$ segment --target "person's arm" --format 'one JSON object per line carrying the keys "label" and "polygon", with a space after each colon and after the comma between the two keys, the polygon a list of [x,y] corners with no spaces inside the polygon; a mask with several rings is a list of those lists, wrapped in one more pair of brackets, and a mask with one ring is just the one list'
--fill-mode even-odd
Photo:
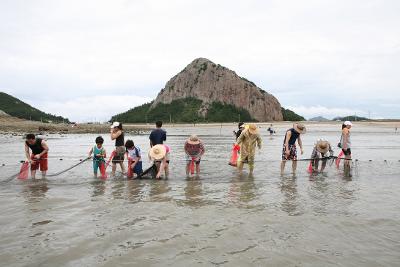
{"label": "person's arm", "polygon": [[112,129],[110,133],[111,135],[111,140],[114,140],[118,138],[122,133],[122,132],[123,131],[119,130],[116,132],[115,133]]}
{"label": "person's arm", "polygon": [[236,145],[240,145],[239,146],[243,143],[244,136],[243,131],[237,139],[236,144]]}
{"label": "person's arm", "polygon": [[93,147],[92,147],[89,152],[88,155],[88,157],[92,157],[91,156],[93,152]]}
{"label": "person's arm", "polygon": [[345,131],[343,133],[343,145],[342,149],[345,150],[347,150],[348,133],[349,132]]}
{"label": "person's arm", "polygon": [[262,140],[260,136],[261,135],[257,135],[257,144],[260,151],[262,147]]}
{"label": "person's arm", "polygon": [[153,141],[152,143],[153,137],[153,130],[150,134],[149,138],[150,142],[150,147],[153,147]]}
{"label": "person's arm", "polygon": [[288,157],[290,154],[289,145],[289,141],[291,137],[291,132],[289,131],[287,131],[285,141],[285,152]]}
{"label": "person's arm", "polygon": [[25,143],[25,155],[28,162],[30,163],[32,162],[29,149],[28,145]]}
{"label": "person's arm", "polygon": [[201,141],[200,143],[200,147],[201,151],[200,156],[203,156],[205,152],[205,148],[203,143]]}
{"label": "person's arm", "polygon": [[313,171],[316,171],[317,161],[317,150],[315,146],[314,147],[314,148],[311,155],[311,162]]}
{"label": "person's arm", "polygon": [[167,139],[166,131],[164,131],[163,134],[163,141],[166,141]]}
{"label": "person's arm", "polygon": [[303,148],[301,137],[301,135],[299,135],[298,140],[297,139],[301,152],[302,155],[304,153]]}
{"label": "person's arm", "polygon": [[42,140],[41,144],[44,150],[39,154],[34,156],[36,157],[35,158],[39,159],[45,154],[49,151],[49,150],[48,146],[44,140]]}
{"label": "person's arm", "polygon": [[156,176],[156,177],[158,180],[161,176],[161,174],[165,167],[167,163],[166,164],[166,159],[165,156],[162,162],[161,162],[159,170]]}
{"label": "person's arm", "polygon": [[334,156],[334,152],[330,144],[329,146],[329,151],[330,157],[333,157]]}

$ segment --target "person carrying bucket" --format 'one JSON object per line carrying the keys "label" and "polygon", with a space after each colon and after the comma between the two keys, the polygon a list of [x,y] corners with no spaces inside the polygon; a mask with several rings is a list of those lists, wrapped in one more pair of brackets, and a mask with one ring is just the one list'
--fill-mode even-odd
{"label": "person carrying bucket", "polygon": [[26,134],[25,149],[26,161],[23,166],[25,170],[24,172],[21,167],[21,173],[26,173],[23,178],[27,178],[29,165],[30,163],[31,176],[34,180],[36,176],[36,172],[39,168],[42,174],[42,178],[45,178],[48,167],[48,154],[49,148],[45,141],[40,138],[36,138],[34,134]]}
{"label": "person carrying bucket", "polygon": [[119,164],[121,168],[122,173],[125,173],[124,159],[126,150],[124,144],[124,134],[122,126],[122,124],[118,122],[114,122],[111,126],[110,134],[111,136],[111,140],[115,140],[115,149],[111,157],[112,157],[112,176],[115,176],[116,168],[118,167],[115,165]]}
{"label": "person carrying bucket", "polygon": [[258,132],[258,127],[254,124],[250,124],[241,134],[238,139],[235,145],[240,146],[240,156],[238,160],[238,168],[239,172],[242,172],[244,164],[246,162],[249,166],[250,175],[251,173],[252,175],[254,168],[255,153],[256,145],[260,150],[262,146],[262,140]]}
{"label": "person carrying bucket", "polygon": [[[332,157],[334,156],[334,153],[330,144],[327,140],[319,139],[314,146],[311,156],[311,160],[309,170],[310,173],[314,173],[323,172],[326,166],[327,161],[328,157]],[[322,169],[318,170],[319,166],[319,162],[322,158],[322,163],[321,168]],[[328,152],[329,152],[329,156],[328,156]]]}
{"label": "person carrying bucket", "polygon": [[200,164],[201,158],[205,152],[205,149],[202,141],[195,135],[191,135],[185,143],[184,148],[184,152],[185,150],[187,164],[186,165],[186,174],[189,178],[189,173],[194,174],[194,164],[196,167],[196,175],[199,175],[200,171]]}
{"label": "person carrying bucket", "polygon": [[90,158],[93,153],[93,167],[94,177],[98,178],[97,177],[97,173],[99,168],[103,178],[107,178],[103,176],[105,176],[105,165],[106,151],[103,147],[104,139],[100,136],[98,136],[95,140],[96,145],[90,149],[90,150],[88,155]]}
{"label": "person carrying bucket", "polygon": [[286,163],[286,161],[291,160],[292,160],[292,171],[294,175],[296,173],[297,165],[297,153],[296,142],[297,142],[301,150],[301,154],[304,154],[301,137],[300,135],[306,133],[306,128],[303,124],[297,123],[295,123],[291,129],[287,130],[284,140],[283,145],[282,155],[281,168],[281,175],[283,174]]}

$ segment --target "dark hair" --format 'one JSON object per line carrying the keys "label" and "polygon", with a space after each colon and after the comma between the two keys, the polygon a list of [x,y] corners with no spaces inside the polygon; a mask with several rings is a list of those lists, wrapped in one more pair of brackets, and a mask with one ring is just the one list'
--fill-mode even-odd
{"label": "dark hair", "polygon": [[347,127],[345,124],[342,124],[342,130]]}
{"label": "dark hair", "polygon": [[119,123],[119,125],[117,126],[121,131],[123,129],[122,124],[123,123]]}
{"label": "dark hair", "polygon": [[35,139],[35,135],[31,133],[26,135],[26,140],[31,140]]}
{"label": "dark hair", "polygon": [[244,124],[244,122],[239,122],[238,124],[238,128],[241,128]]}
{"label": "dark hair", "polygon": [[103,140],[102,136],[99,136],[95,139],[95,143],[98,144],[103,144],[104,142],[104,138]]}
{"label": "dark hair", "polygon": [[156,121],[156,127],[161,128],[163,123],[162,121]]}
{"label": "dark hair", "polygon": [[134,147],[134,142],[131,140],[127,140],[125,144],[126,149],[130,149]]}

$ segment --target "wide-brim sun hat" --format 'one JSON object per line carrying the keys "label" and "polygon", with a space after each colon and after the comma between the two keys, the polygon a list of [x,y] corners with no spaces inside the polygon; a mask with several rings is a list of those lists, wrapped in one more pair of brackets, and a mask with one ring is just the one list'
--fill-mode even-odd
{"label": "wide-brim sun hat", "polygon": [[187,142],[190,144],[195,145],[200,143],[200,140],[197,135],[191,135],[188,140]]}
{"label": "wide-brim sun hat", "polygon": [[348,126],[352,126],[352,123],[350,121],[346,121],[345,120],[344,125]]}
{"label": "wide-brim sun hat", "polygon": [[258,132],[258,128],[256,124],[249,124],[248,129],[249,133],[252,134],[257,134]]}
{"label": "wide-brim sun hat", "polygon": [[301,134],[305,134],[306,132],[306,126],[305,128],[304,124],[299,123],[295,123],[293,126],[293,127],[297,132]]}
{"label": "wide-brim sun hat", "polygon": [[323,154],[325,154],[329,151],[329,147],[330,145],[328,141],[323,140],[319,140],[316,145],[316,147],[317,151]]}
{"label": "wide-brim sun hat", "polygon": [[120,123],[118,122],[113,122],[113,123],[110,128],[112,129],[120,126]]}
{"label": "wide-brim sun hat", "polygon": [[149,156],[153,159],[158,160],[160,160],[165,157],[166,153],[166,147],[165,149],[164,145],[156,145],[152,147],[149,152]]}

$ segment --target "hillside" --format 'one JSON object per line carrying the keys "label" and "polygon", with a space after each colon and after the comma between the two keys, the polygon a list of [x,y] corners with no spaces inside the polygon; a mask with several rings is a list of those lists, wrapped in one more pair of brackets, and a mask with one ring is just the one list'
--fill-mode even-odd
{"label": "hillside", "polygon": [[369,119],[365,117],[361,117],[353,115],[349,116],[339,117],[335,117],[334,119],[331,120],[336,121],[368,121]]}
{"label": "hillside", "polygon": [[317,116],[317,117],[310,118],[309,121],[323,122],[330,121],[330,120],[326,118],[321,116]]}
{"label": "hillside", "polygon": [[227,68],[203,58],[198,58],[193,61],[180,72],[168,81],[165,86],[159,93],[155,100],[150,103],[135,108],[123,113],[113,116],[111,120],[116,120],[133,123],[150,122],[160,119],[167,121],[180,122],[191,122],[195,121],[214,122],[231,122],[240,120],[247,121],[261,121],[303,120],[304,118],[291,111],[282,108],[279,102],[274,96],[259,88],[252,82],[244,78],[239,76],[233,71]]}
{"label": "hillside", "polygon": [[200,122],[232,122],[240,120],[249,121],[254,121],[247,110],[235,108],[233,105],[225,104],[218,102],[213,102],[210,106],[206,116],[201,115],[199,112],[204,101],[194,98],[175,99],[169,104],[160,103],[153,108],[151,108],[152,103],[148,103],[132,109],[126,112],[116,115],[111,118],[111,121],[119,121],[127,123],[142,123],[153,122],[160,120],[167,122],[181,122],[185,123]]}
{"label": "hillside", "polygon": [[1,110],[11,116],[23,119],[36,121],[51,122],[69,122],[69,120],[60,116],[49,114],[41,111],[18,99],[14,97],[3,92],[0,92],[0,110]]}

